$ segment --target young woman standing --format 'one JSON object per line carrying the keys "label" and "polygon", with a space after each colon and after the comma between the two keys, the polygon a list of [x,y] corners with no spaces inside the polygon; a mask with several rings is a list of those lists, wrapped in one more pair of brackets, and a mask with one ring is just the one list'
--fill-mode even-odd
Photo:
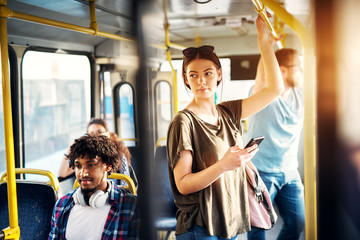
{"label": "young woman standing", "polygon": [[[266,87],[249,98],[224,102],[219,105],[215,104],[215,89],[222,79],[222,70],[220,62],[213,47],[208,45],[197,48],[188,48],[183,51],[183,77],[185,85],[193,92],[194,97],[187,107],[176,115],[170,124],[168,130],[167,145],[170,181],[176,205],[178,206],[176,236],[177,240],[188,239],[236,239],[237,235],[251,230],[246,185],[246,178],[243,165],[257,153],[257,145],[244,149],[242,148],[241,131],[240,121],[256,113],[274,100],[284,89],[283,83],[279,67],[272,48],[271,38],[264,22],[259,16],[256,22],[258,34],[258,45],[264,64],[266,79]],[[231,112],[232,118],[227,112]]]}

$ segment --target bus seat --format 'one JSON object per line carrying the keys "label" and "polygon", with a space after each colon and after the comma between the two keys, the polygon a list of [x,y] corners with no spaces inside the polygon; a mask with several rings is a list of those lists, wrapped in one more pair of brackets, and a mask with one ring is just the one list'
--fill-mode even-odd
{"label": "bus seat", "polygon": [[[18,218],[20,230],[20,239],[24,240],[43,239],[47,239],[51,228],[51,219],[53,208],[58,198],[56,188],[58,189],[59,184],[55,182],[55,189],[51,184],[42,182],[17,179],[16,183],[18,210]],[[9,226],[8,198],[6,177],[2,176],[0,187],[0,229],[3,229]],[[15,169],[16,173],[20,173],[19,169]],[[53,180],[57,181],[57,178],[53,175]],[[30,169],[24,169],[28,171]]]}
{"label": "bus seat", "polygon": [[165,239],[169,239],[171,232],[175,231],[176,225],[176,214],[177,208],[175,204],[170,185],[168,171],[168,164],[166,152],[166,146],[157,146],[155,152],[155,164],[154,171],[156,171],[154,175],[155,179],[154,183],[156,187],[154,196],[155,196],[154,202],[155,210],[155,229],[158,231],[165,231],[166,233]]}
{"label": "bus seat", "polygon": [[64,178],[62,177],[58,177],[58,178],[60,185],[61,194],[64,195],[72,191],[73,189],[73,187],[76,177],[75,178],[75,173],[73,173]]}
{"label": "bus seat", "polygon": [[131,158],[131,165],[136,175],[137,173],[138,175],[138,165],[140,160],[139,157],[139,147],[137,146],[129,146],[128,148],[130,152],[132,157]]}

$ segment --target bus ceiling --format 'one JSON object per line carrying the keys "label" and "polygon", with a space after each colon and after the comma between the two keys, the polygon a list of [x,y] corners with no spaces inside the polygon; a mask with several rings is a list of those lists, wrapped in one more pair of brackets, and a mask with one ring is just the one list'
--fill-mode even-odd
{"label": "bus ceiling", "polygon": [[[117,40],[126,41],[134,41],[133,17],[128,14],[133,12],[131,0],[123,1],[109,0],[105,1],[85,0],[80,0],[76,1],[70,0],[62,0],[61,4],[56,1],[50,1],[45,4],[32,0],[24,0],[8,1],[2,0],[0,15],[8,18],[8,37],[9,43],[21,45],[41,45],[41,46],[71,50],[94,51],[94,47],[104,41],[104,37]],[[59,31],[53,27],[66,29],[59,36]],[[58,19],[66,19],[66,22],[58,21]],[[39,24],[41,24],[41,31],[39,31]],[[73,42],[76,38],[76,43]]]}
{"label": "bus ceiling", "polygon": [[[35,0],[18,0],[4,1],[8,7],[2,6],[1,15],[13,13],[8,19],[8,37],[9,43],[21,45],[38,45],[55,48],[73,50],[94,51],[94,47],[102,43],[105,37],[127,41],[134,38],[133,17],[133,4],[131,0],[122,1],[110,0],[105,1],[83,0],[62,0],[60,5],[58,1],[52,1],[42,4]],[[178,50],[183,46],[192,45],[196,36],[205,41],[214,40],[214,32],[218,40],[229,38],[240,37],[245,39],[249,36],[255,35],[256,31],[253,22],[257,14],[253,3],[263,3],[267,6],[273,2],[278,3],[270,0],[256,1],[243,0],[239,1],[227,0],[222,1],[221,6],[215,6],[217,1],[211,1],[206,4],[197,4],[192,0],[183,1],[175,0],[169,1],[158,0],[160,6],[160,12],[164,13],[160,3],[168,2],[169,23],[171,27],[168,32],[171,43],[164,41],[162,25],[158,25],[161,28],[151,34],[161,34],[155,37],[161,43],[151,45],[163,49],[169,46]],[[58,30],[46,23],[32,22],[32,13],[38,18],[50,20],[67,19],[64,26],[70,29],[79,26],[79,30],[88,34],[64,30],[59,37]],[[308,20],[304,16],[309,15],[309,1],[302,1],[304,5],[299,6],[300,1],[296,1],[296,7],[282,5],[286,10],[301,21],[304,25]],[[294,33],[289,32],[289,28],[285,28],[286,33],[291,37]],[[96,11],[96,22],[90,19],[94,16]],[[215,7],[216,11],[207,10]],[[40,32],[38,24],[42,24]],[[95,11],[91,10],[92,4]],[[273,27],[277,30],[277,26]]]}

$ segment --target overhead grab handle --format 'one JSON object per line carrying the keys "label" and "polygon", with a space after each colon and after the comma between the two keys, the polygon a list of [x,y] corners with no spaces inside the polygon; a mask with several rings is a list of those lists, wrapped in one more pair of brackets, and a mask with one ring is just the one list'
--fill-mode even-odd
{"label": "overhead grab handle", "polygon": [[[271,23],[268,17],[265,9],[265,5],[259,0],[252,0],[253,3],[255,7],[255,11],[257,12],[267,25],[268,28],[270,32],[275,39],[278,39],[279,37],[277,33]],[[283,48],[282,43],[279,41],[277,41],[277,44],[278,48]]]}

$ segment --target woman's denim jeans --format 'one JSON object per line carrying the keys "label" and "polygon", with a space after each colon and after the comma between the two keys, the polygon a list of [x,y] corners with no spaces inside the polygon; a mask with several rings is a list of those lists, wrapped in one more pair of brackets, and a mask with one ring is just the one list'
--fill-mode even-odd
{"label": "woman's denim jeans", "polygon": [[[206,229],[205,228],[200,226],[194,225],[186,233],[180,234],[176,236],[176,240],[225,240],[226,238],[219,237],[215,236],[209,236]],[[236,236],[232,238],[230,239],[233,240],[234,240],[238,237]]]}

